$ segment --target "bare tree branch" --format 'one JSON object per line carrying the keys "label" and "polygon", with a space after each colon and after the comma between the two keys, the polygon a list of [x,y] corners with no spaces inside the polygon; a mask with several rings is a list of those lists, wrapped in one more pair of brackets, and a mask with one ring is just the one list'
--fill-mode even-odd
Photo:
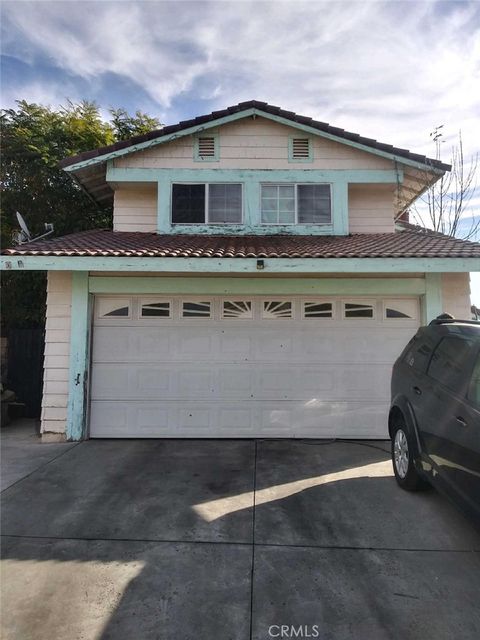
{"label": "bare tree branch", "polygon": [[[417,224],[447,235],[460,237],[466,240],[474,238],[480,231],[480,216],[465,216],[477,186],[478,154],[471,157],[468,164],[465,160],[462,136],[459,131],[458,141],[452,148],[450,163],[452,167],[451,171],[444,175],[429,188],[414,204],[410,210],[410,213]],[[435,156],[437,160],[441,160],[441,149],[443,135],[442,130],[443,124],[433,130],[430,135],[435,145]],[[425,179],[426,185],[431,179],[431,175],[426,168],[425,173]],[[461,223],[468,219],[472,221],[468,227]]]}

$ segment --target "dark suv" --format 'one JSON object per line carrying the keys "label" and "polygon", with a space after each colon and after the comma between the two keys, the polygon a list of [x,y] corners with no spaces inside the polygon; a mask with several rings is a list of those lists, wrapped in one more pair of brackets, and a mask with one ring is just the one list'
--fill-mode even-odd
{"label": "dark suv", "polygon": [[399,485],[406,490],[418,490],[428,482],[447,495],[480,526],[480,322],[449,319],[436,319],[429,326],[420,328],[408,344],[394,365],[391,384],[391,407],[389,415],[389,431],[392,442],[392,458],[395,476]]}

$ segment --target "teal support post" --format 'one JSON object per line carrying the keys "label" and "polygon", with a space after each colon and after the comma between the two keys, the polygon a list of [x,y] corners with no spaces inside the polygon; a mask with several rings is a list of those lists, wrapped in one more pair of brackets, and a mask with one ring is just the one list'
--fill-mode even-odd
{"label": "teal support post", "polygon": [[68,398],[66,434],[68,440],[82,440],[86,434],[87,397],[88,385],[89,346],[90,336],[90,311],[91,307],[88,286],[88,272],[72,272],[72,296],[71,319],[70,358],[69,393]]}
{"label": "teal support post", "polygon": [[423,320],[425,324],[427,324],[441,314],[443,310],[441,273],[425,273],[425,292],[423,308]]}
{"label": "teal support post", "polygon": [[244,226],[250,232],[261,225],[260,214],[260,195],[261,189],[259,181],[253,181],[244,183]]}
{"label": "teal support post", "polygon": [[332,218],[333,222],[333,235],[348,235],[349,231],[348,218],[348,182],[341,180],[332,185],[332,210],[334,214]]}
{"label": "teal support post", "polygon": [[170,233],[171,229],[170,212],[171,185],[168,179],[163,178],[157,181],[157,229],[158,233]]}

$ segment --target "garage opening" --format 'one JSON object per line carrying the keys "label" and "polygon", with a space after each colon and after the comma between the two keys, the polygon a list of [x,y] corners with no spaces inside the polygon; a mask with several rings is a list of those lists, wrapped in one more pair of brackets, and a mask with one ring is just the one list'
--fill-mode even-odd
{"label": "garage opening", "polygon": [[262,296],[219,297],[201,296],[97,296],[95,300],[91,372],[90,437],[191,437],[381,438],[388,437],[387,422],[391,366],[419,325],[420,311],[418,298]]}

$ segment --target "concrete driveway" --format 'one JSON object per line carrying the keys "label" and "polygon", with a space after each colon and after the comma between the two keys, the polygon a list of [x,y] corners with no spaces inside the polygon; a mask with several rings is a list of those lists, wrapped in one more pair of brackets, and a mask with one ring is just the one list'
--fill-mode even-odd
{"label": "concrete driveway", "polygon": [[282,638],[304,638],[372,640],[396,638],[477,639],[480,635],[480,538],[468,522],[434,491],[413,495],[399,490],[392,476],[387,442],[325,442],[229,440],[157,440],[89,441],[75,445],[56,445],[50,454],[34,439],[23,445],[32,452],[4,460],[3,468],[10,478],[2,495],[3,570],[2,575],[3,607],[2,638],[24,640],[133,640],[236,640]]}

